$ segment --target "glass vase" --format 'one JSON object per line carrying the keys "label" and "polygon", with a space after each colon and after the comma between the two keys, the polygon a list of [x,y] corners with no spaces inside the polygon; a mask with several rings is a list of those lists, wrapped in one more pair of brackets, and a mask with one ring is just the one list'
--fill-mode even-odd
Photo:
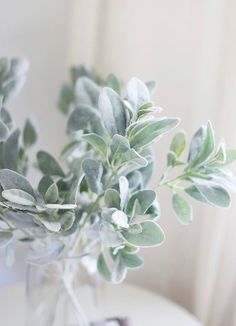
{"label": "glass vase", "polygon": [[67,259],[52,262],[46,265],[36,265],[28,264],[27,269],[26,285],[27,305],[26,326],[106,326],[101,307],[101,296],[102,286],[99,280],[95,276],[90,274],[85,266],[87,257]]}

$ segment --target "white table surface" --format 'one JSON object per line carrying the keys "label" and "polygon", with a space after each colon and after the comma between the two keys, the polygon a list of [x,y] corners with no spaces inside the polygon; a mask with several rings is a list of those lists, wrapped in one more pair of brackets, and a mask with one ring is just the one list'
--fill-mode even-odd
{"label": "white table surface", "polygon": [[[106,291],[105,309],[107,316],[129,316],[131,321],[131,326],[202,326],[202,324],[192,315],[184,309],[176,304],[160,296],[146,290],[130,285],[121,285],[117,286],[109,286]],[[23,284],[18,284],[10,287],[0,288],[0,326],[24,326],[25,296]]]}

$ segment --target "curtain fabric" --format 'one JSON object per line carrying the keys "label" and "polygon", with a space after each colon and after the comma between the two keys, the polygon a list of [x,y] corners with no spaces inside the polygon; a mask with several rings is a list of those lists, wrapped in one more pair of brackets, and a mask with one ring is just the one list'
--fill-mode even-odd
{"label": "curtain fabric", "polygon": [[[103,74],[114,72],[124,80],[137,75],[145,80],[156,79],[159,85],[155,98],[156,102],[165,109],[165,114],[181,116],[183,128],[187,130],[189,137],[199,125],[210,119],[217,130],[218,141],[224,136],[229,147],[236,147],[236,131],[235,127],[236,107],[236,35],[236,3],[232,0],[206,0],[192,1],[186,0],[174,1],[148,0],[144,1],[128,0],[80,0],[75,3],[74,19],[72,33],[77,32],[71,40],[69,59],[70,64],[80,61],[94,65],[99,72]],[[208,326],[236,326],[236,256],[235,252],[236,238],[235,198],[230,210],[223,210],[205,207],[194,203],[194,223],[188,227],[179,225],[170,209],[171,197],[167,190],[161,190],[160,197],[162,208],[162,216],[160,222],[166,232],[167,238],[166,243],[160,248],[144,251],[145,268],[129,274],[129,282],[138,284],[160,293],[179,303],[194,313]],[[157,183],[160,172],[164,167],[166,147],[171,139],[167,137],[155,146],[157,169],[153,184]]]}

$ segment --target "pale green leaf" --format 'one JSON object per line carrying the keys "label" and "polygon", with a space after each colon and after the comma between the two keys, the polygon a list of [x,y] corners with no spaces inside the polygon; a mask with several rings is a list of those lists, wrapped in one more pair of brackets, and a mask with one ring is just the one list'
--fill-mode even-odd
{"label": "pale green leaf", "polygon": [[156,195],[154,191],[152,190],[141,190],[132,195],[128,202],[127,209],[127,214],[129,214],[132,212],[135,201],[138,201],[139,205],[139,208],[138,213],[136,210],[136,214],[140,214],[141,215],[145,214],[148,209],[153,203],[155,201]]}
{"label": "pale green leaf", "polygon": [[112,271],[111,279],[112,283],[118,284],[122,282],[125,278],[127,273],[127,270],[122,258],[119,256],[118,256],[115,261],[114,264]]}
{"label": "pale green leaf", "polygon": [[64,177],[64,173],[60,166],[53,156],[48,153],[44,151],[39,151],[37,154],[37,159],[39,168],[43,174],[48,175],[52,175]]}
{"label": "pale green leaf", "polygon": [[124,135],[127,125],[126,111],[125,106],[122,100],[118,94],[112,89],[108,87],[106,87],[101,90],[99,98],[99,109],[101,113],[104,124],[110,135],[112,136],[116,134]]}
{"label": "pale green leaf", "polygon": [[120,209],[120,205],[121,199],[120,201],[120,196],[117,190],[113,189],[107,189],[105,192],[104,197],[105,203],[108,208],[115,208]]}
{"label": "pale green leaf", "polygon": [[183,131],[179,131],[174,137],[171,143],[170,147],[170,151],[174,152],[175,153],[177,157],[181,157],[180,156],[184,150],[186,145],[186,133]]}
{"label": "pale green leaf", "polygon": [[104,156],[106,156],[107,150],[107,146],[105,142],[102,137],[96,134],[92,133],[88,134],[83,135],[83,139],[84,139],[91,145],[96,149]]}
{"label": "pale green leaf", "polygon": [[134,254],[127,254],[126,252],[122,251],[121,252],[121,257],[126,267],[130,269],[134,269],[142,266],[144,262],[143,261],[140,257]]}
{"label": "pale green leaf", "polygon": [[138,111],[139,108],[150,101],[150,94],[148,89],[146,85],[142,81],[135,77],[128,82],[127,87],[127,100],[128,100],[135,111]]}
{"label": "pale green leaf", "polygon": [[196,184],[197,188],[201,194],[206,200],[209,203],[215,206],[220,207],[224,207],[226,208],[230,206],[231,200],[230,196],[227,190],[222,187],[217,185],[212,184],[208,186],[206,185],[197,185]]}
{"label": "pale green leaf", "polygon": [[0,183],[2,187],[4,190],[13,189],[20,189],[35,197],[35,195],[34,191],[32,187],[26,178],[16,172],[12,171],[8,169],[1,169],[0,172]]}
{"label": "pale green leaf", "polygon": [[14,226],[20,228],[34,228],[38,226],[34,221],[33,217],[34,216],[27,213],[19,211],[6,211],[4,214],[4,218],[8,221]]}
{"label": "pale green leaf", "polygon": [[111,273],[108,267],[103,254],[101,252],[98,258],[97,265],[97,269],[99,273],[106,281],[110,282],[111,280]]}
{"label": "pale green leaf", "polygon": [[9,130],[3,121],[0,120],[0,141],[2,141],[6,140],[9,134]]}
{"label": "pale green leaf", "polygon": [[91,191],[97,194],[101,192],[102,188],[101,178],[102,176],[103,168],[101,163],[102,162],[91,159],[85,159],[82,163],[82,167],[83,171],[85,174],[85,178]]}
{"label": "pale green leaf", "polygon": [[172,206],[175,213],[178,219],[182,224],[186,225],[191,223],[192,221],[193,216],[192,213],[192,208],[189,204],[183,197],[176,193],[175,193],[172,198]]}
{"label": "pale green leaf", "polygon": [[2,197],[11,202],[22,205],[30,206],[34,206],[36,203],[36,202],[33,196],[26,192],[22,190],[18,189],[8,189],[10,190],[6,190],[2,191]]}
{"label": "pale green leaf", "polygon": [[137,234],[130,233],[129,230],[125,231],[122,232],[122,234],[129,244],[140,247],[151,247],[161,245],[165,239],[165,236],[163,231],[160,226],[153,221],[145,221],[141,223],[140,224],[142,228],[142,232]]}
{"label": "pale green leaf", "polygon": [[114,247],[119,246],[124,243],[124,240],[120,233],[121,232],[116,231],[113,225],[109,223],[104,221],[100,226],[100,230],[99,231],[102,244],[106,247]]}
{"label": "pale green leaf", "polygon": [[17,129],[11,134],[10,134],[5,143],[3,161],[4,159],[4,165],[5,167],[15,171],[17,170],[17,162],[19,151],[19,139],[20,133],[19,129]]}
{"label": "pale green leaf", "polygon": [[58,188],[56,183],[52,183],[48,188],[46,191],[45,195],[44,197],[47,203],[55,203],[57,201],[59,194]]}
{"label": "pale green leaf", "polygon": [[150,120],[142,121],[130,126],[128,130],[128,136],[130,143],[131,147],[135,149],[139,149],[149,145],[156,139],[167,132],[168,132],[177,126],[179,122],[179,118],[163,118],[159,120]]}
{"label": "pale green leaf", "polygon": [[117,93],[120,95],[121,90],[120,87],[120,83],[116,76],[113,74],[109,74],[106,80],[106,82],[107,86],[111,88]]}
{"label": "pale green leaf", "polygon": [[85,77],[81,77],[81,79],[80,77],[76,83],[75,88],[75,90],[76,96],[79,104],[87,104],[92,106],[97,107],[98,103],[99,91],[100,89],[97,84],[93,82],[90,78]]}
{"label": "pale green leaf", "polygon": [[23,137],[24,145],[27,147],[29,147],[35,144],[37,140],[37,133],[34,125],[30,119],[27,119],[24,128],[23,133]]}

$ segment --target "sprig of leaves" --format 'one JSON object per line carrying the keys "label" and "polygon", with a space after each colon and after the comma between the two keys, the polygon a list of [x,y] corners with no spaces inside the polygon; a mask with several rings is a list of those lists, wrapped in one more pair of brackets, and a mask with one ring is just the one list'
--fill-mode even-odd
{"label": "sprig of leaves", "polygon": [[[24,175],[28,166],[27,150],[36,142],[37,136],[34,126],[31,121],[27,119],[22,135],[19,129],[14,129],[12,120],[4,105],[14,90],[5,87],[9,80],[16,84],[22,83],[25,75],[25,64],[18,61],[3,59],[0,62],[0,223],[0,245],[6,253],[11,251],[16,241],[28,241],[33,242],[34,251],[30,253],[28,261],[33,264],[43,264],[65,257],[78,257],[78,247],[80,252],[93,254],[97,259],[97,270],[106,281],[117,283],[123,281],[129,269],[140,268],[144,263],[139,255],[140,249],[161,245],[165,239],[165,234],[159,223],[160,209],[157,192],[147,187],[153,173],[155,158],[151,150],[152,144],[159,140],[179,124],[179,118],[160,116],[162,110],[151,101],[151,92],[155,86],[153,82],[145,83],[135,77],[125,85],[112,73],[106,78],[99,78],[95,72],[81,67],[71,69],[69,82],[63,86],[58,103],[60,111],[68,116],[67,126],[68,142],[62,150],[60,163],[49,153],[43,150],[39,151],[36,156],[36,166],[42,175],[36,190]],[[235,178],[225,167],[236,159],[236,150],[225,150],[224,142],[216,146],[212,124],[208,122],[194,134],[185,160],[186,136],[184,131],[177,132],[172,141],[167,156],[167,167],[161,178],[158,186],[166,186],[172,190],[172,203],[174,212],[181,223],[188,224],[192,221],[193,213],[188,197],[213,206],[228,207],[230,203],[229,190],[236,187]]]}

